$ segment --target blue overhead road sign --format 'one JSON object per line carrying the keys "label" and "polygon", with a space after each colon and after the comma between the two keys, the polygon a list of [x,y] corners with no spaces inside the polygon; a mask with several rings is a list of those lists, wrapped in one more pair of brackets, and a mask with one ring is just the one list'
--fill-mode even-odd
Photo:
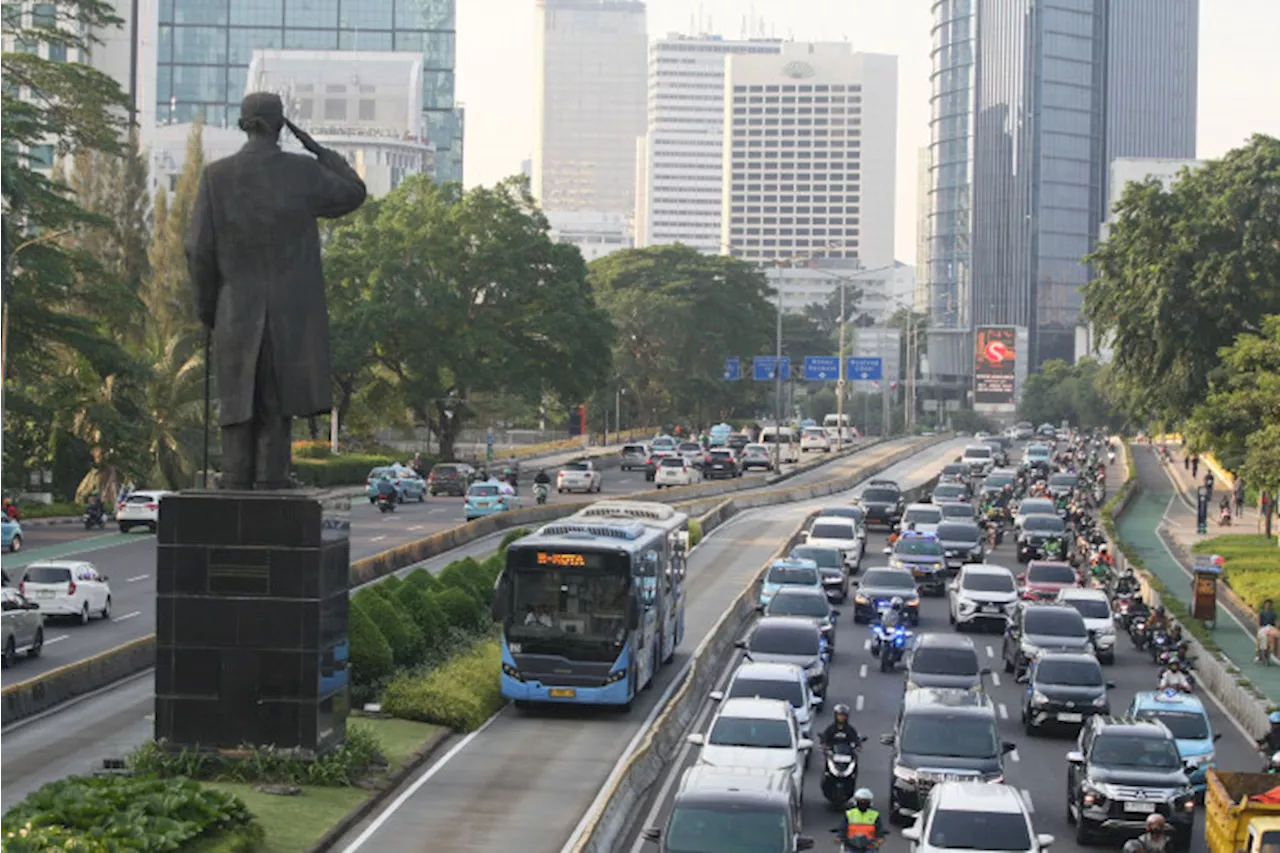
{"label": "blue overhead road sign", "polygon": [[741,361],[740,357],[734,356],[725,358],[724,373],[724,379],[727,381],[737,381],[741,380]]}
{"label": "blue overhead road sign", "polygon": [[[779,377],[775,373],[779,359],[775,356],[755,356],[753,360],[753,380],[758,381],[772,381]],[[782,356],[780,377],[784,379],[789,378],[791,369],[789,356]]]}
{"label": "blue overhead road sign", "polygon": [[839,365],[838,356],[805,356],[805,381],[831,381],[839,379]]}
{"label": "blue overhead road sign", "polygon": [[861,381],[872,380],[878,381],[883,379],[883,359],[879,357],[849,357],[847,360],[846,375],[848,379]]}

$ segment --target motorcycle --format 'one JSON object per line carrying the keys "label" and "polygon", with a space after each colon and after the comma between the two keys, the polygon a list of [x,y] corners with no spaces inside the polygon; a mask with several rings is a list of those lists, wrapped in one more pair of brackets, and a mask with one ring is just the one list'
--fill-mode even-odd
{"label": "motorcycle", "polygon": [[546,503],[549,495],[549,484],[545,483],[534,483],[533,493],[537,504],[541,505]]}
{"label": "motorcycle", "polygon": [[378,495],[377,505],[381,513],[395,512],[397,502],[395,493]]}
{"label": "motorcycle", "polygon": [[1259,754],[1263,756],[1264,760],[1262,768],[1262,773],[1273,775],[1280,774],[1280,751],[1271,754],[1259,749]]}
{"label": "motorcycle", "polygon": [[858,762],[856,752],[867,738],[861,736],[856,744],[844,738],[835,741],[825,751],[825,767],[821,786],[824,798],[835,808],[843,810],[857,789]]}
{"label": "motorcycle", "polygon": [[1131,616],[1128,630],[1131,640],[1138,651],[1145,650],[1150,640],[1150,635],[1146,618],[1132,618]]}
{"label": "motorcycle", "polygon": [[[878,838],[874,839],[863,836],[857,836],[853,838],[840,838],[838,849],[844,853],[851,851],[854,853],[865,853],[865,851],[878,849],[881,845],[882,839]],[[839,835],[843,832],[840,828],[835,828],[830,831],[834,834]]]}
{"label": "motorcycle", "polygon": [[914,635],[905,624],[900,623],[892,628],[885,627],[880,623],[873,625],[873,639],[871,651],[873,657],[880,657],[880,672],[891,672],[904,655],[909,639]]}
{"label": "motorcycle", "polygon": [[96,527],[101,529],[105,529],[106,517],[105,511],[102,506],[87,508],[83,521],[85,530],[90,530]]}

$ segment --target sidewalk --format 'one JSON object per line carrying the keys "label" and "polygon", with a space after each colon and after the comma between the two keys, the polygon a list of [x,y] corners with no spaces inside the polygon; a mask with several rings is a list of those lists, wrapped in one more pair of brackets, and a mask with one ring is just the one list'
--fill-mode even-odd
{"label": "sidewalk", "polygon": [[[1215,482],[1208,519],[1209,531],[1207,538],[1220,535],[1254,533],[1261,533],[1263,529],[1261,516],[1256,507],[1245,506],[1241,516],[1234,518],[1231,527],[1219,527],[1217,521],[1219,514],[1219,503],[1223,494],[1231,493],[1229,487],[1220,482]],[[1165,468],[1173,474],[1190,508],[1194,510],[1197,500],[1197,489],[1202,484],[1206,469],[1204,465],[1199,466],[1198,477],[1193,477],[1189,468],[1185,467],[1185,460],[1187,456],[1179,446],[1167,445],[1171,461]],[[1194,531],[1194,511],[1192,529]]]}
{"label": "sidewalk", "polygon": [[[1120,537],[1142,557],[1148,570],[1162,581],[1185,606],[1191,599],[1191,572],[1161,538],[1160,529],[1163,524],[1174,541],[1190,552],[1191,544],[1203,537],[1195,535],[1195,510],[1180,498],[1181,487],[1189,483],[1190,475],[1176,485],[1170,479],[1156,453],[1149,445],[1130,445],[1141,490],[1117,521],[1117,530]],[[1274,703],[1280,705],[1280,666],[1264,666],[1255,661],[1256,630],[1250,622],[1243,621],[1224,606],[1219,597],[1213,639],[1233,665]],[[1242,524],[1238,532],[1251,532],[1251,528]],[[1218,535],[1219,531],[1211,530],[1209,536]],[[1176,467],[1181,470],[1180,457]]]}

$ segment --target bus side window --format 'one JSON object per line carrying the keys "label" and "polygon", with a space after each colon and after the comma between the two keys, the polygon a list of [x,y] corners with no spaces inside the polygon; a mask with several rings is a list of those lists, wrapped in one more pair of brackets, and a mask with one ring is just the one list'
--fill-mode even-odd
{"label": "bus side window", "polygon": [[658,556],[656,551],[646,551],[640,558],[641,562],[642,588],[642,599],[646,608],[652,608],[657,598],[658,572]]}

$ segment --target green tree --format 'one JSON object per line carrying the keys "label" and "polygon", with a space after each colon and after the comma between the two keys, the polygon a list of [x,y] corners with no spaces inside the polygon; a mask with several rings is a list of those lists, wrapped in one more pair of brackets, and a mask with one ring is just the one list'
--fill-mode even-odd
{"label": "green tree", "polygon": [[161,189],[156,198],[154,230],[148,253],[150,271],[143,288],[143,297],[147,310],[149,328],[154,329],[162,340],[171,336],[189,337],[195,347],[199,325],[195,314],[193,294],[189,280],[185,243],[204,165],[202,123],[197,119],[188,136],[184,166],[174,192],[170,195],[165,187]]}
{"label": "green tree", "polygon": [[1074,425],[1088,428],[1099,427],[1115,428],[1124,423],[1105,391],[1110,371],[1087,357],[1074,365],[1057,359],[1046,362],[1040,370],[1028,376],[1019,404],[1019,417],[1034,423],[1059,423],[1064,420]]}
{"label": "green tree", "polygon": [[774,353],[777,315],[768,283],[759,268],[733,258],[707,255],[678,244],[617,252],[592,262],[589,273],[592,289],[617,328],[613,354],[615,372],[641,422],[655,424],[692,417],[707,423],[730,416],[760,394],[748,377],[742,382],[725,382],[723,372],[726,356],[743,356],[745,372],[750,372],[750,356]]}
{"label": "green tree", "polygon": [[342,309],[354,326],[342,334],[351,342],[370,329],[364,343],[377,368],[393,379],[403,405],[413,412],[416,422],[429,424],[440,437],[442,456],[451,456],[458,431],[473,414],[466,403],[472,394],[501,394],[535,403],[548,392],[567,402],[585,399],[608,376],[611,326],[587,287],[584,264],[576,248],[551,242],[546,219],[537,208],[524,178],[509,178],[496,185],[464,191],[456,184],[437,186],[428,175],[414,176],[380,200],[375,216],[353,217],[326,247],[326,263],[331,266],[331,286],[354,291],[345,297],[360,311]]}
{"label": "green tree", "polygon": [[349,654],[353,682],[362,687],[371,686],[392,673],[394,663],[391,646],[358,599],[354,598],[350,601],[348,616]]}
{"label": "green tree", "polygon": [[1239,332],[1257,332],[1261,316],[1280,310],[1280,139],[1257,135],[1246,145],[1185,175],[1166,192],[1157,180],[1128,186],[1116,209],[1116,220],[1109,237],[1088,258],[1097,276],[1085,289],[1084,315],[1099,340],[1109,340],[1114,347],[1114,379],[1127,407],[1138,417],[1177,422],[1206,395],[1220,348],[1230,345]]}
{"label": "green tree", "polygon": [[[1240,334],[1232,345],[1220,350],[1221,366],[1210,375],[1210,392],[1204,402],[1193,410],[1187,429],[1192,447],[1197,450],[1209,450],[1228,470],[1239,471],[1249,466],[1248,458],[1263,459],[1267,456],[1263,448],[1250,449],[1250,438],[1265,434],[1266,427],[1280,423],[1280,313],[1262,317],[1261,332]],[[1246,478],[1256,486],[1268,488],[1265,464],[1253,475]]]}

